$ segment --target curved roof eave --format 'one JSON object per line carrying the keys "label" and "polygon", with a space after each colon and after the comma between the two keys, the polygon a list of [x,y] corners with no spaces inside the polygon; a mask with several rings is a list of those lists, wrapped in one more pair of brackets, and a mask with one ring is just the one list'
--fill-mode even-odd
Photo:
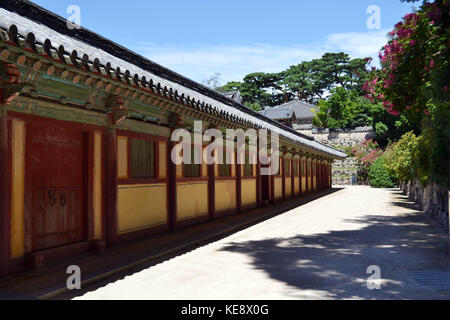
{"label": "curved roof eave", "polygon": [[[53,43],[64,46],[66,50],[75,50],[82,54],[86,54],[91,58],[98,58],[101,64],[106,65],[108,62],[122,70],[129,70],[131,74],[137,74],[148,79],[154,79],[162,85],[212,105],[220,110],[237,117],[246,119],[255,125],[277,133],[281,136],[314,150],[320,151],[334,158],[346,158],[345,154],[338,150],[324,145],[314,140],[260,114],[215,91],[182,76],[147,59],[86,29],[71,30],[66,27],[66,20],[34,4],[21,0],[3,0],[0,4],[0,27],[7,29],[12,25],[16,25],[21,35],[25,36],[32,31],[38,42],[42,43],[49,38]],[[103,42],[104,45],[95,45]]]}

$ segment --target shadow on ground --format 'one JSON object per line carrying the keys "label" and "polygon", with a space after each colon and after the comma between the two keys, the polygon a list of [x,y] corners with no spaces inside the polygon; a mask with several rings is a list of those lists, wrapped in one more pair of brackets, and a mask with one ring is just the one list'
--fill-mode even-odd
{"label": "shadow on ground", "polygon": [[[176,252],[130,268],[129,270],[121,272],[92,284],[90,284],[75,292],[66,292],[54,298],[56,300],[65,300],[80,296],[88,292],[96,290],[111,283],[122,280],[126,277],[142,271],[195,250],[198,248],[215,242],[270,219],[312,202],[319,200],[324,197],[344,190],[342,187],[334,187],[329,189],[321,191],[317,193],[304,195],[300,198],[291,200],[284,203],[280,202],[276,204],[270,204],[265,208],[255,209],[258,210],[272,210],[281,209],[274,214],[244,226],[222,234],[207,240],[201,241],[197,244],[185,249]],[[232,223],[226,221],[234,216],[237,220],[241,216],[247,214],[245,213],[215,218],[211,223],[223,223],[224,227],[231,227]],[[202,226],[207,226],[208,223],[204,223],[179,229],[173,233],[181,232],[190,228],[202,228]],[[159,235],[148,238],[148,241],[157,241]],[[133,243],[128,243],[129,250],[133,250]],[[146,256],[142,256],[135,260],[140,260]],[[0,291],[0,301],[2,298],[2,294]],[[129,263],[134,261],[127,261]]]}
{"label": "shadow on ground", "polygon": [[[450,287],[445,292],[419,286],[412,275],[416,270],[450,270],[450,263],[448,243],[448,235],[436,225],[432,224],[420,211],[401,210],[404,208],[417,209],[392,191],[402,214],[389,216],[383,214],[367,216],[363,219],[353,220],[364,225],[361,229],[355,230],[333,231],[325,234],[301,235],[290,238],[278,238],[229,244],[223,250],[249,255],[252,259],[254,268],[264,271],[272,278],[285,283],[295,289],[328,291],[328,298],[341,299],[361,298],[368,299],[450,299]],[[383,282],[381,290],[367,290],[367,268],[372,265],[380,266]]]}

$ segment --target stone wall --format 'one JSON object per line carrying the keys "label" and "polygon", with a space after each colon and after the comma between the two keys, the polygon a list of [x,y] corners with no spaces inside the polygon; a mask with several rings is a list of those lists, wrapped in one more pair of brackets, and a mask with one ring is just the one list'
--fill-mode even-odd
{"label": "stone wall", "polygon": [[343,160],[338,160],[334,161],[332,169],[332,175],[333,185],[351,185],[356,183],[355,179],[356,179],[358,171],[357,161],[356,158],[350,157]]}
{"label": "stone wall", "polygon": [[[310,130],[297,130],[301,133],[315,138],[315,140],[329,146],[342,150],[360,144],[365,140],[375,138],[375,133],[372,127],[362,127],[354,129],[347,129],[332,131],[328,129],[319,130],[314,128]],[[358,170],[358,161],[354,158],[348,158],[341,161],[339,159],[333,163],[333,185],[349,185],[357,183],[356,179]]]}
{"label": "stone wall", "polygon": [[420,209],[431,218],[436,221],[447,230],[449,230],[449,193],[448,189],[433,182],[431,182],[424,188],[420,182],[416,178],[414,181],[406,183],[401,183],[400,187],[405,195],[408,195],[409,199],[419,205]]}

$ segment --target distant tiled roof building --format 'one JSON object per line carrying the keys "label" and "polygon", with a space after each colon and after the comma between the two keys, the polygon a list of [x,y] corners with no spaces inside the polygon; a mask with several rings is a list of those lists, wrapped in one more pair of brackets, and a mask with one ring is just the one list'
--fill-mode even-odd
{"label": "distant tiled roof building", "polygon": [[263,110],[259,113],[273,120],[275,120],[291,127],[295,125],[307,125],[312,127],[312,123],[314,116],[315,106],[298,100],[295,100],[279,106],[273,107],[269,107]]}
{"label": "distant tiled roof building", "polygon": [[243,100],[243,99],[239,91],[235,91],[237,92],[226,92],[221,94],[225,95],[228,99],[229,98],[241,104],[242,104]]}

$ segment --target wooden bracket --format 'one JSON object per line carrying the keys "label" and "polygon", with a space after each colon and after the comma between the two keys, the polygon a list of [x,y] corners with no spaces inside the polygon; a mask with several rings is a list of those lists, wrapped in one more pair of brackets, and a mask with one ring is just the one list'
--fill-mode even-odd
{"label": "wooden bracket", "polygon": [[1,91],[0,102],[2,105],[6,105],[10,103],[17,97],[23,93],[31,92],[32,86],[30,83],[22,82],[20,80],[20,72],[16,65],[3,62],[0,62],[0,89]]}

